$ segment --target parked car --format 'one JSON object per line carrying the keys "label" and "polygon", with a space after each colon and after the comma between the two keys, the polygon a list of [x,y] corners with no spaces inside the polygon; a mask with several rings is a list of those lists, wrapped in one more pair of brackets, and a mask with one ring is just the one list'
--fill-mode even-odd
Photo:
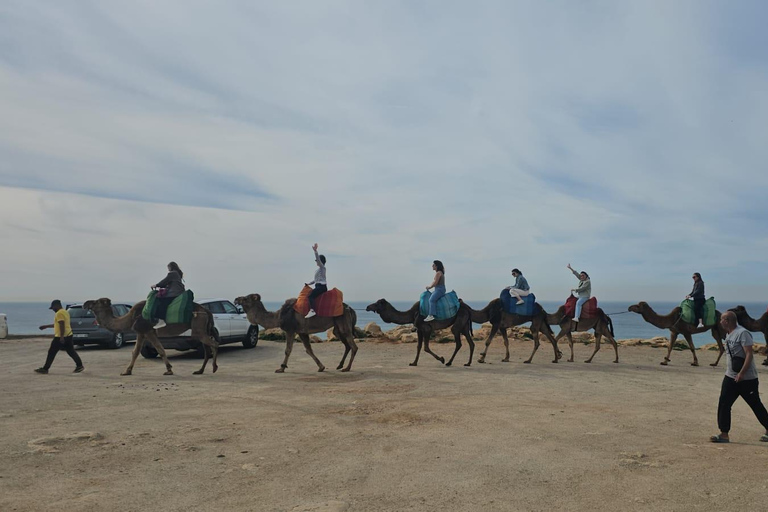
{"label": "parked car", "polygon": [[[67,306],[71,321],[71,326],[73,333],[73,341],[75,345],[80,346],[88,344],[96,344],[115,349],[120,348],[126,342],[136,340],[137,334],[131,331],[123,333],[114,333],[99,325],[93,313],[84,309],[81,304],[75,304]],[[112,304],[113,315],[117,317],[127,314],[131,307],[129,304]]]}
{"label": "parked car", "polygon": [[[221,345],[239,342],[246,348],[255,348],[258,341],[258,326],[251,325],[243,311],[227,299],[203,299],[195,301],[213,314],[215,335]],[[159,338],[163,348],[183,351],[190,350],[195,350],[202,356],[204,352],[203,344],[191,337],[191,329],[178,337],[168,338]],[[146,358],[153,358],[158,356],[157,351],[149,344],[145,343],[140,353]]]}

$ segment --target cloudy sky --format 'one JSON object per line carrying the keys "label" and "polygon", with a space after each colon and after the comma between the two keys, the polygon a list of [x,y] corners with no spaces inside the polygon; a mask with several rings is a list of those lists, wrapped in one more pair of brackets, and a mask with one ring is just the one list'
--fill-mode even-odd
{"label": "cloudy sky", "polygon": [[564,267],[568,262],[591,273],[595,295],[605,300],[677,300],[690,291],[692,271],[702,272],[708,293],[724,300],[767,301],[768,136],[768,7],[764,2],[648,1],[619,2],[403,1],[69,1],[5,0],[0,6],[0,300],[86,299],[101,296],[138,301],[164,273],[167,261],[178,261],[196,295],[229,297],[257,291],[273,302],[294,296],[315,271],[310,245],[316,241],[328,259],[329,284],[344,290],[346,300],[415,299],[432,278],[431,260],[445,262],[447,285],[469,300],[492,299],[510,280],[510,268],[521,267],[540,299],[563,300],[576,281]]}

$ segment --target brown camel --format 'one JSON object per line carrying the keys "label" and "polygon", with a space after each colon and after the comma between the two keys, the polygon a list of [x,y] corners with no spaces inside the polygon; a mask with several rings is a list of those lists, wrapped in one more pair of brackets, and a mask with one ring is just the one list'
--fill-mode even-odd
{"label": "brown camel", "polygon": [[[297,298],[288,299],[278,311],[274,312],[267,311],[262,302],[260,294],[251,294],[244,297],[235,298],[235,304],[242,306],[247,315],[249,322],[254,325],[260,325],[266,329],[279,328],[285,332],[286,340],[285,359],[275,373],[284,373],[287,365],[297,333],[306,351],[317,365],[319,373],[324,371],[325,367],[314,354],[311,345],[309,335],[326,331],[332,327],[335,335],[341,340],[345,347],[345,353],[336,369],[346,372],[350,370],[358,348],[354,340],[354,328],[357,320],[356,313],[347,304],[343,305],[344,310],[343,315],[336,317],[328,317],[314,316],[308,319],[296,312],[293,308]],[[351,355],[348,365],[344,367],[345,360],[351,351]]]}
{"label": "brown camel", "polygon": [[490,344],[496,333],[501,332],[506,350],[506,355],[502,362],[509,362],[510,358],[509,343],[507,332],[507,328],[531,322],[531,331],[534,342],[534,348],[530,356],[524,363],[529,364],[540,345],[539,334],[543,333],[552,344],[555,352],[555,358],[552,362],[557,363],[562,354],[557,347],[556,340],[552,331],[547,322],[547,314],[539,304],[535,303],[535,312],[533,316],[528,316],[513,314],[504,311],[501,299],[496,298],[481,310],[475,310],[468,306],[472,322],[481,324],[491,322],[491,331],[485,343],[485,348],[477,363],[485,363],[485,358]]}
{"label": "brown camel", "polygon": [[[761,332],[765,339],[768,345],[768,310],[758,319],[753,319],[747,312],[745,306],[740,305],[729,310],[735,313],[739,324],[746,329],[752,332]],[[768,366],[768,357],[766,357],[762,364]]]}
{"label": "brown camel", "polygon": [[614,335],[612,320],[601,308],[597,309],[597,318],[592,319],[580,318],[578,322],[573,322],[570,318],[565,316],[565,306],[560,306],[558,310],[553,314],[547,315],[547,322],[552,325],[558,325],[561,329],[555,339],[559,340],[565,335],[568,339],[571,355],[567,362],[574,362],[574,354],[572,332],[585,332],[590,330],[594,330],[595,338],[595,347],[593,353],[584,363],[591,363],[596,354],[600,349],[602,337],[605,337],[613,346],[615,353],[615,358],[614,363],[619,363],[618,348]]}
{"label": "brown camel", "polygon": [[[470,367],[474,350],[474,342],[472,338],[472,324],[468,307],[462,302],[456,315],[449,319],[424,322],[424,317],[420,313],[419,301],[406,311],[399,311],[383,298],[367,306],[366,311],[374,312],[380,315],[383,321],[401,325],[413,323],[417,330],[418,339],[416,359],[409,366],[417,366],[421,350],[423,344],[425,352],[429,354],[446,366],[451,366],[462,345],[461,336],[463,334],[470,348],[469,361],[463,366]],[[434,331],[450,328],[454,335],[455,343],[455,350],[447,364],[444,358],[435,354],[429,347],[429,340]]]}
{"label": "brown camel", "polygon": [[83,305],[84,309],[92,311],[95,315],[99,324],[112,332],[124,332],[132,330],[137,333],[137,338],[130,363],[121,375],[131,375],[137,358],[144,344],[148,341],[162,358],[167,370],[163,375],[173,375],[172,367],[158,338],[179,336],[184,332],[191,329],[191,337],[203,343],[205,357],[201,368],[193,373],[202,375],[209,359],[209,348],[213,355],[212,368],[214,374],[218,368],[217,362],[218,342],[215,336],[213,315],[206,309],[198,304],[194,304],[192,321],[188,324],[170,324],[156,330],[152,323],[145,320],[142,316],[145,300],[135,304],[127,314],[120,317],[114,317],[110,299],[106,298],[86,301]]}
{"label": "brown camel", "polygon": [[640,314],[645,321],[661,329],[668,329],[670,332],[670,337],[667,355],[660,364],[666,366],[669,362],[672,349],[679,334],[682,334],[686,340],[693,355],[693,359],[692,366],[699,366],[698,361],[691,335],[705,332],[709,330],[717,343],[719,348],[719,354],[715,363],[710,364],[710,366],[717,366],[724,351],[722,341],[725,337],[725,333],[724,329],[720,324],[720,312],[716,310],[716,322],[714,326],[710,327],[705,327],[700,329],[693,325],[682,321],[682,308],[678,306],[673,309],[668,315],[662,316],[655,312],[647,302],[640,302],[637,304],[629,306],[628,311]]}

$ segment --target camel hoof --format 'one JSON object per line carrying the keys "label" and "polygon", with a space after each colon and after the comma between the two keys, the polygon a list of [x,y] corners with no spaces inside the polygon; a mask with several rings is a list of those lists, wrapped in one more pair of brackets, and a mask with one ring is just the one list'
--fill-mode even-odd
{"label": "camel hoof", "polygon": [[669,361],[663,361],[659,363],[661,364],[659,365],[662,365],[667,366],[669,363]]}
{"label": "camel hoof", "polygon": [[318,368],[318,372],[323,372],[325,369],[324,365],[323,367]]}
{"label": "camel hoof", "polygon": [[199,375],[203,374],[203,370],[198,370],[193,372],[193,375]]}
{"label": "camel hoof", "polygon": [[350,368],[345,368],[340,371],[342,372],[349,372],[350,370]]}
{"label": "camel hoof", "polygon": [[450,367],[452,364],[453,363],[449,361],[448,363],[444,363],[446,367]]}
{"label": "camel hoof", "polygon": [[481,364],[485,364],[485,361],[483,359],[479,359],[477,362]]}
{"label": "camel hoof", "polygon": [[132,375],[132,371],[125,371],[120,374],[122,376],[128,376]]}
{"label": "camel hoof", "polygon": [[441,364],[445,364],[445,360],[442,356],[439,360],[440,360]]}
{"label": "camel hoof", "polygon": [[507,358],[501,360],[501,362],[510,362],[510,360],[507,356]]}
{"label": "camel hoof", "polygon": [[411,362],[413,363],[409,363],[409,366],[416,367],[417,365],[417,363],[415,362]]}
{"label": "camel hoof", "polygon": [[615,360],[612,362],[616,363],[619,363],[619,360]]}
{"label": "camel hoof", "polygon": [[531,360],[527,360],[522,363],[526,364],[530,364],[531,362]]}
{"label": "camel hoof", "polygon": [[340,370],[343,368],[343,365],[341,364],[335,369]]}
{"label": "camel hoof", "polygon": [[551,362],[557,364],[560,362],[558,361],[560,360],[556,359]]}
{"label": "camel hoof", "polygon": [[162,375],[173,375],[173,371],[169,369],[170,370],[168,370]]}
{"label": "camel hoof", "polygon": [[591,363],[593,361],[590,360],[586,360],[583,362],[587,363]]}
{"label": "camel hoof", "polygon": [[574,358],[571,358],[566,361],[568,362],[574,362]]}
{"label": "camel hoof", "polygon": [[470,367],[471,365],[471,363],[467,363],[463,365],[466,367]]}
{"label": "camel hoof", "polygon": [[276,370],[275,369],[275,373],[283,373],[286,371],[282,368],[280,368]]}
{"label": "camel hoof", "polygon": [[216,373],[216,372],[218,368],[217,364],[216,366],[215,364],[212,369],[212,373]]}
{"label": "camel hoof", "polygon": [[691,363],[691,366],[699,366],[699,363],[696,361],[695,361]]}
{"label": "camel hoof", "polygon": [[[717,363],[711,363],[710,365],[711,367],[715,367],[719,364]],[[762,363],[765,364],[767,363]]]}

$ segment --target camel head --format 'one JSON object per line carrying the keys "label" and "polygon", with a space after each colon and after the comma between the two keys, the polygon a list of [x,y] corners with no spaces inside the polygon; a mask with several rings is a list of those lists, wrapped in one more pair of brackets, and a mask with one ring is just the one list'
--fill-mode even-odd
{"label": "camel head", "polygon": [[647,302],[642,301],[640,302],[632,305],[628,307],[628,311],[631,312],[635,313],[642,314],[643,311],[647,311],[649,308],[649,306]]}
{"label": "camel head", "polygon": [[388,306],[388,302],[382,298],[366,307],[366,311],[373,312],[379,314]]}
{"label": "camel head", "polygon": [[732,311],[736,314],[737,318],[741,318],[747,313],[746,309],[743,305],[739,305],[737,306],[728,310],[728,311]]}
{"label": "camel head", "polygon": [[257,303],[261,303],[261,296],[258,294],[248,294],[250,295],[237,297],[234,301],[235,305],[242,306],[244,311],[248,312],[247,311],[253,308]]}
{"label": "camel head", "polygon": [[112,312],[112,304],[110,298],[101,298],[97,300],[87,300],[83,305],[83,309],[94,312],[94,313],[104,311]]}

